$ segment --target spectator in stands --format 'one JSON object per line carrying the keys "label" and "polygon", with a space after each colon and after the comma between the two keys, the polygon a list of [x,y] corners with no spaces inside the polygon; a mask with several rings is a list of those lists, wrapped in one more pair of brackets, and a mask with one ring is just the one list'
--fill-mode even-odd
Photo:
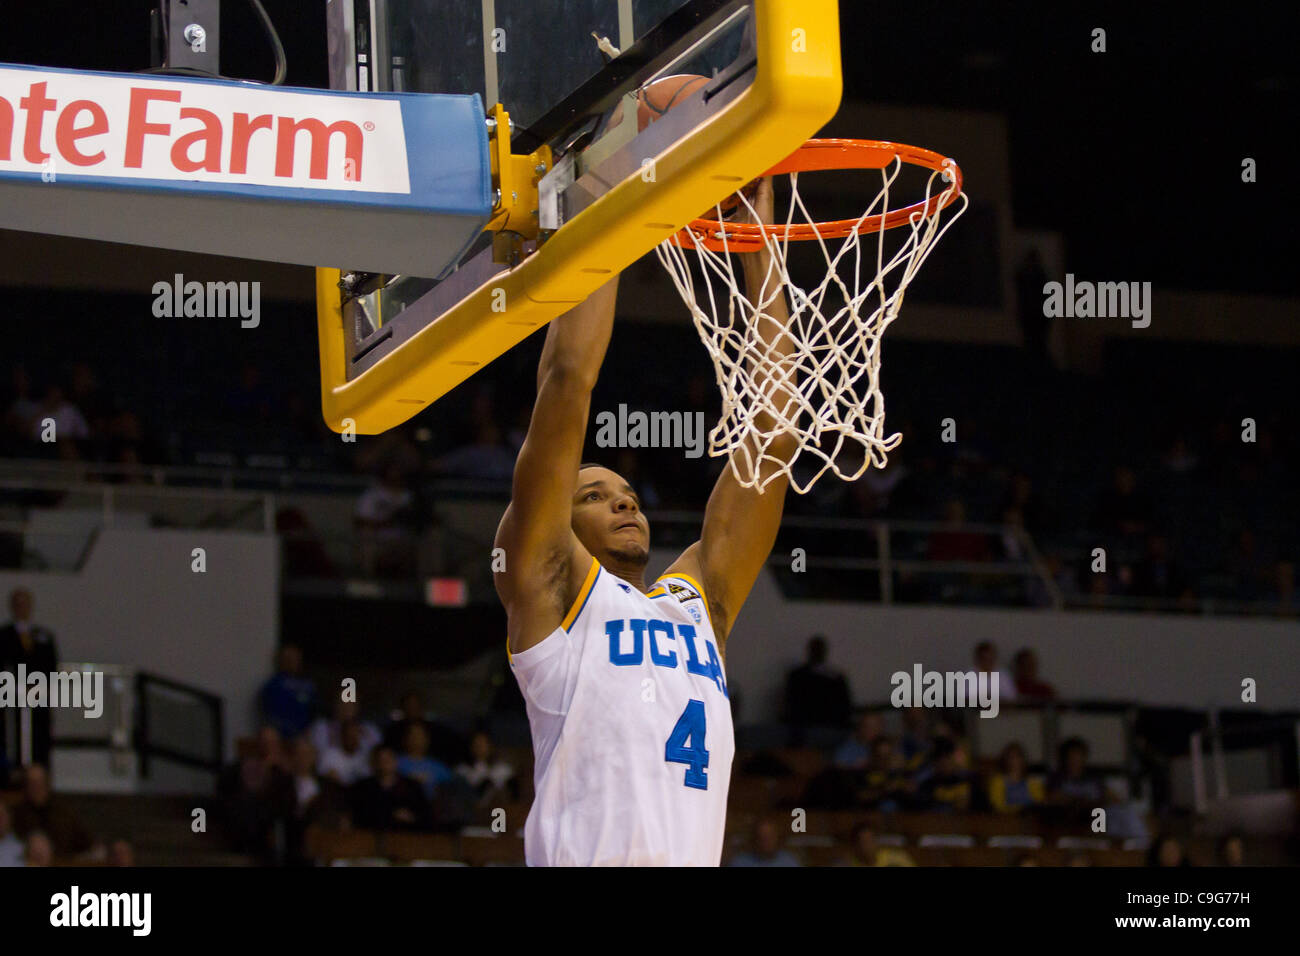
{"label": "spectator in stands", "polygon": [[1030,648],[1023,648],[1013,657],[1014,689],[1019,703],[1040,703],[1055,700],[1057,696],[1055,689],[1052,685],[1038,678],[1038,660],[1035,652]]}
{"label": "spectator in stands", "polygon": [[32,426],[41,405],[32,397],[32,382],[24,366],[16,365],[12,368],[11,379],[10,400],[5,412],[4,427],[9,436],[24,442],[31,441],[33,432]]}
{"label": "spectator in stands", "polygon": [[934,737],[929,710],[918,706],[904,710],[902,716],[904,727],[899,749],[905,770],[916,771],[922,766],[932,750]]}
{"label": "spectator in stands", "polygon": [[25,850],[24,863],[25,867],[49,867],[53,865],[55,850],[53,843],[47,835],[39,830],[29,834]]}
{"label": "spectator in stands", "polygon": [[[384,744],[399,753],[404,747],[407,731],[412,724],[418,724],[424,728],[429,740],[429,754],[450,767],[467,761],[470,755],[465,741],[460,733],[427,716],[422,697],[418,691],[410,690],[403,696],[400,710],[394,714],[384,732]],[[511,679],[510,685],[517,688],[517,684]]]}
{"label": "spectator in stands", "polygon": [[1165,834],[1157,837],[1152,843],[1148,852],[1147,863],[1148,867],[1174,868],[1190,866],[1181,842],[1172,836]]}
{"label": "spectator in stands", "polygon": [[867,809],[876,809],[888,813],[896,812],[906,804],[914,802],[915,785],[910,776],[903,770],[900,758],[895,754],[892,741],[888,736],[882,735],[874,739],[869,765],[860,773],[856,799],[857,806]]}
{"label": "spectator in stands", "polygon": [[1044,803],[1046,799],[1046,791],[1043,778],[1027,774],[1027,761],[1021,744],[1013,742],[1004,747],[999,759],[998,771],[989,778],[987,789],[988,802],[995,812],[1005,814],[1020,813]]}
{"label": "spectator in stands", "polygon": [[930,561],[963,561],[970,562],[990,560],[992,555],[989,537],[984,534],[966,529],[966,505],[958,498],[952,498],[946,502],[944,510],[944,529],[933,533],[928,541],[927,556]]}
{"label": "spectator in stands", "polygon": [[365,575],[389,578],[399,577],[415,571],[416,539],[420,522],[415,494],[410,477],[402,465],[394,461],[387,463],[377,477],[358,499],[354,515],[354,526],[357,534],[358,558],[361,570]]}
{"label": "spectator in stands", "polygon": [[278,732],[282,738],[291,739],[307,730],[317,712],[317,694],[314,682],[302,674],[303,661],[301,649],[291,644],[285,644],[279,651],[277,672],[266,682],[261,692],[261,703],[263,715],[268,724]]}
{"label": "spectator in stands", "polygon": [[400,774],[419,783],[426,798],[432,803],[435,799],[439,788],[453,779],[453,773],[446,765],[429,755],[429,741],[427,731],[419,724],[413,724],[408,728],[397,767]]}
{"label": "spectator in stands", "polygon": [[852,707],[848,683],[843,673],[828,665],[828,643],[824,635],[813,635],[808,644],[806,662],[788,672],[785,690],[785,707],[786,721],[794,728],[795,744],[801,744],[809,728],[844,728],[848,726]]}
{"label": "spectator in stands", "polygon": [[320,775],[343,787],[348,787],[369,775],[372,765],[371,757],[374,747],[366,748],[361,723],[355,719],[349,719],[342,724],[339,743],[328,747],[320,756],[317,770]]}
{"label": "spectator in stands", "polygon": [[859,717],[855,731],[836,750],[833,756],[833,765],[840,770],[856,771],[865,770],[871,760],[873,742],[884,734],[884,721],[880,713],[872,711],[864,711]]}
{"label": "spectator in stands", "polygon": [[1216,848],[1216,861],[1219,866],[1232,867],[1246,866],[1244,840],[1241,834],[1236,832],[1230,832],[1222,837],[1219,841]]}
{"label": "spectator in stands", "polygon": [[1087,766],[1088,746],[1081,738],[1072,737],[1062,743],[1058,750],[1059,768],[1049,781],[1048,790],[1048,801],[1060,809],[1060,816],[1068,823],[1088,821],[1094,810],[1102,807],[1111,800],[1101,779]]}
{"label": "spectator in stands", "polygon": [[64,858],[89,853],[94,848],[94,841],[78,816],[51,792],[47,770],[42,764],[33,764],[25,769],[23,799],[13,809],[13,828],[18,837],[27,839],[38,830],[47,836],[56,854]]}
{"label": "spectator in stands", "polygon": [[430,807],[419,784],[398,772],[398,758],[394,750],[380,745],[373,753],[373,775],[358,782],[351,790],[352,823],[359,828],[375,830],[395,830],[428,829],[432,823]]}
{"label": "spectator in stands", "polygon": [[311,725],[307,737],[318,754],[322,755],[332,747],[339,747],[342,742],[342,726],[349,721],[356,721],[359,727],[361,745],[366,754],[368,771],[368,760],[370,751],[382,742],[382,735],[377,727],[370,721],[361,719],[357,702],[339,699],[334,703],[334,714],[330,717],[319,717]]}
{"label": "spectator in stands", "polygon": [[974,660],[976,671],[990,674],[998,673],[998,699],[1001,704],[1015,703],[1016,698],[1016,692],[1014,679],[1010,673],[998,665],[998,652],[995,644],[990,641],[982,641],[974,648]]}
{"label": "spectator in stands", "polygon": [[30,427],[31,440],[42,442],[46,440],[46,435],[52,435],[61,458],[78,459],[77,442],[88,439],[91,433],[87,422],[80,409],[67,398],[61,386],[52,383],[47,387],[43,398]]}
{"label": "spectator in stands", "polygon": [[[58,669],[58,652],[54,633],[34,622],[34,599],[30,591],[24,588],[16,588],[9,594],[10,621],[4,628],[0,628],[0,669],[15,673],[19,665],[24,665],[28,673],[50,674]],[[39,708],[29,711],[31,718],[31,762],[49,766],[52,741],[52,711],[48,708]],[[18,718],[6,716],[10,708],[0,708],[0,771],[6,762],[17,763],[20,754],[5,754],[6,721]]]}
{"label": "spectator in stands", "polygon": [[274,827],[289,814],[292,798],[292,778],[286,767],[282,744],[278,733],[271,727],[265,727],[259,732],[254,752],[242,756],[224,771],[218,783],[224,825],[232,848],[238,852],[255,855],[263,862],[271,862],[275,853]]}
{"label": "spectator in stands", "polygon": [[511,478],[515,462],[515,456],[503,437],[498,425],[488,417],[477,422],[471,443],[451,451],[436,462],[434,468],[438,474],[449,477],[480,479],[492,481],[507,481]]}
{"label": "spectator in stands", "polygon": [[299,737],[290,746],[290,770],[292,778],[292,790],[287,830],[286,859],[290,865],[309,865],[310,861],[306,850],[306,832],[308,827],[317,822],[336,829],[342,821],[345,805],[344,788],[331,778],[322,778],[316,773],[317,751],[307,737]]}
{"label": "spectator in stands", "polygon": [[459,764],[455,771],[473,790],[480,806],[487,806],[495,803],[518,800],[519,791],[515,768],[508,762],[496,756],[491,738],[485,731],[480,730],[472,735],[470,741],[471,762]]}
{"label": "spectator in stands", "polygon": [[1129,538],[1142,535],[1148,530],[1153,509],[1147,497],[1138,490],[1137,479],[1132,469],[1124,465],[1119,465],[1114,469],[1112,486],[1099,497],[1091,523],[1094,528],[1108,534]]}
{"label": "spectator in stands", "polygon": [[875,832],[868,823],[860,823],[853,830],[849,865],[859,867],[914,867],[916,864],[909,854],[901,848],[877,845]]}
{"label": "spectator in stands", "polygon": [[773,819],[763,817],[756,822],[753,834],[753,850],[736,855],[728,865],[735,867],[798,867],[802,865],[796,857],[782,847],[782,830]]}
{"label": "spectator in stands", "polygon": [[1160,598],[1165,600],[1188,597],[1192,593],[1189,581],[1180,564],[1170,557],[1168,539],[1161,533],[1151,533],[1147,539],[1145,556],[1134,568],[1132,591],[1135,596]]}
{"label": "spectator in stands", "polygon": [[921,775],[918,788],[921,802],[929,810],[939,812],[968,812],[972,807],[974,792],[974,776],[964,765],[964,755],[958,744],[950,738],[942,737],[935,741],[930,767]]}
{"label": "spectator in stands", "polygon": [[23,865],[23,843],[13,831],[11,816],[8,805],[0,800],[0,868],[18,867]]}
{"label": "spectator in stands", "polygon": [[110,843],[108,858],[108,865],[115,867],[135,867],[135,858],[134,849],[129,841],[120,838]]}

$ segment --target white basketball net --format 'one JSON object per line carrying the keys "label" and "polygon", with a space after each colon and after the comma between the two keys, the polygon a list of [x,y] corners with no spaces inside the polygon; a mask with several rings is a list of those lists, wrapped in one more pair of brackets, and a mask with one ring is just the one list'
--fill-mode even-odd
{"label": "white basketball net", "polygon": [[[885,230],[828,241],[818,232],[815,242],[826,261],[826,275],[816,287],[807,290],[792,281],[787,265],[788,237],[765,234],[771,264],[756,303],[746,297],[743,267],[733,262],[733,250],[716,252],[697,242],[691,250],[667,240],[658,247],[658,255],[686,304],[713,363],[722,398],[722,415],[709,437],[709,455],[728,456],[736,480],[761,492],[784,473],[797,493],[806,493],[828,469],[844,481],[854,481],[870,467],[884,468],[888,453],[901,442],[901,434],[884,435],[885,405],[879,386],[881,335],[898,314],[906,288],[939,239],[966,209],[966,194],[960,193],[946,217],[949,193],[959,188],[938,170],[927,181],[924,207],[893,232],[903,233],[901,247],[885,260]],[[764,339],[758,338],[756,320],[784,289],[788,291],[789,321],[780,327],[795,344],[792,355],[774,355],[764,341],[773,341],[774,319],[764,323]],[[898,158],[881,171],[882,189],[857,223],[889,212],[889,192],[903,165]],[[817,226],[798,191],[798,173],[792,173],[787,230],[797,217]],[[787,459],[772,453],[773,442],[786,433],[797,438],[797,450]],[[833,284],[844,301],[837,309],[825,300]],[[704,281],[699,291],[690,264],[693,253]],[[739,191],[736,195],[756,222],[758,218],[749,200]],[[874,255],[862,245],[874,236]],[[933,205],[928,204],[936,188],[940,191]]]}

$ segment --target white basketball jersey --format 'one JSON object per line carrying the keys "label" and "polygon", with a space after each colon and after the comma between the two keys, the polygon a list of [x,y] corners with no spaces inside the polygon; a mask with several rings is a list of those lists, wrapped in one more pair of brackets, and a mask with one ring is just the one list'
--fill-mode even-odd
{"label": "white basketball jersey", "polygon": [[662,576],[645,595],[593,561],[586,582],[560,627],[534,647],[511,656],[511,666],[526,701],[535,754],[535,799],[525,825],[525,852],[528,865],[605,865],[718,866],[723,848],[727,794],[735,746],[729,696],[703,589],[692,579],[678,574]]}

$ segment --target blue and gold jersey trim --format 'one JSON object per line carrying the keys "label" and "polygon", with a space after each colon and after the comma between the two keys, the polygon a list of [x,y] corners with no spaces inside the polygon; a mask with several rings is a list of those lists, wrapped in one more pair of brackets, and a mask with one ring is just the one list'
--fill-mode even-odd
{"label": "blue and gold jersey trim", "polygon": [[598,561],[593,556],[591,565],[586,578],[572,606],[562,622],[561,627],[567,632],[577,620],[589,599],[601,569]]}

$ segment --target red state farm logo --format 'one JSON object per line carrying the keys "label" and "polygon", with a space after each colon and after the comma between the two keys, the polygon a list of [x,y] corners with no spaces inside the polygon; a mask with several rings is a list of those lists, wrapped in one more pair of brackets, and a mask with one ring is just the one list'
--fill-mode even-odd
{"label": "red state farm logo", "polygon": [[78,173],[133,178],[177,179],[392,192],[410,192],[400,108],[396,101],[329,96],[302,91],[252,90],[216,84],[158,82],[0,69],[0,167],[38,170],[50,162]]}

